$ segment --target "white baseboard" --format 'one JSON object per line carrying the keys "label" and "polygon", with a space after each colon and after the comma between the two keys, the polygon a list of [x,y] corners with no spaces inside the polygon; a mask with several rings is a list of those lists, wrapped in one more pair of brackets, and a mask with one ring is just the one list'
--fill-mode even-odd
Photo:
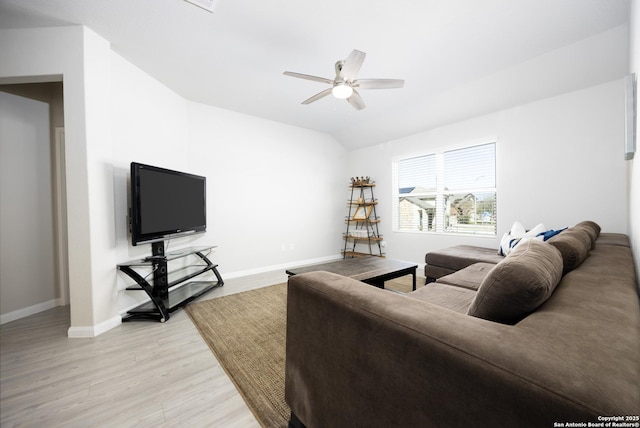
{"label": "white baseboard", "polygon": [[290,268],[315,264],[339,260],[342,259],[342,255],[335,255],[333,256],[329,256],[318,258],[286,263],[287,264],[272,265],[248,270],[226,273],[228,272],[221,273],[224,280],[228,279],[241,277],[265,273],[281,270],[284,271]]}
{"label": "white baseboard", "polygon": [[119,315],[111,318],[101,323],[97,324],[93,326],[75,327],[69,327],[67,334],[69,338],[88,338],[97,336],[109,330],[118,326],[122,323],[122,319]]}
{"label": "white baseboard", "polygon": [[32,315],[51,309],[55,307],[63,305],[59,298],[51,299],[51,300],[34,305],[14,311],[4,314],[0,314],[0,325],[23,318]]}
{"label": "white baseboard", "polygon": [[[343,255],[335,255],[293,262],[289,262],[285,264],[272,265],[259,268],[234,272],[221,272],[224,280],[229,279],[253,275],[272,272],[280,270],[284,272],[287,269],[335,261],[343,259]],[[424,276],[424,268],[426,263],[417,263],[417,276]]]}
{"label": "white baseboard", "polygon": [[[333,261],[342,259],[342,255],[336,255],[325,257],[305,260],[276,265],[272,265],[253,269],[233,272],[221,272],[224,281],[225,280],[279,271],[285,272],[284,271],[289,268],[309,265]],[[126,307],[119,309],[121,316],[124,317],[128,311],[133,309],[140,305],[150,301],[151,300],[147,297],[142,300],[133,303]]]}

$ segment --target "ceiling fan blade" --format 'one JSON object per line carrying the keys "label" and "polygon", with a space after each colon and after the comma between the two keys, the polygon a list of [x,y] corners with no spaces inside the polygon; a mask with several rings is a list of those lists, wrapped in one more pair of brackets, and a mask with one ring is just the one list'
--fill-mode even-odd
{"label": "ceiling fan blade", "polygon": [[302,102],[302,104],[309,104],[318,100],[326,96],[332,92],[332,88],[328,88]]}
{"label": "ceiling fan blade", "polygon": [[404,80],[400,79],[358,79],[352,83],[352,86],[361,89],[385,89],[402,88],[404,84]]}
{"label": "ceiling fan blade", "polygon": [[358,110],[363,110],[366,106],[363,100],[357,91],[354,89],[353,93],[347,100],[352,106]]}
{"label": "ceiling fan blade", "polygon": [[348,81],[352,81],[354,80],[362,65],[366,56],[365,53],[354,49],[349,55],[343,64],[339,75],[343,80]]}
{"label": "ceiling fan blade", "polygon": [[286,71],[282,74],[289,76],[303,79],[310,80],[333,85],[334,81],[330,79],[321,77],[315,76],[299,73],[287,71]]}

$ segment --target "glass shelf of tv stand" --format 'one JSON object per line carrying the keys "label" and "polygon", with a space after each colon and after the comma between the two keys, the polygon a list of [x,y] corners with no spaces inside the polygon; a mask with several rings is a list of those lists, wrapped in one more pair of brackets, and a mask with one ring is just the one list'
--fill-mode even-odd
{"label": "glass shelf of tv stand", "polygon": [[163,260],[170,261],[174,260],[194,254],[201,253],[201,254],[214,249],[218,246],[200,246],[198,247],[190,247],[179,249],[174,250],[169,252],[165,254],[164,258],[160,257],[148,257],[119,264],[118,263],[118,267],[123,266],[152,266],[154,261]]}
{"label": "glass shelf of tv stand", "polygon": [[[167,272],[167,288],[170,289],[178,285],[182,284],[187,280],[195,277],[213,269],[216,265],[210,265],[203,263],[201,264],[192,264],[172,269]],[[154,281],[151,275],[153,267],[153,265],[119,265],[120,269],[126,272],[125,269],[132,266],[140,268],[148,268],[149,275],[143,276],[143,278],[149,286],[154,286]],[[126,290],[143,290],[143,287],[139,283],[127,287]]]}
{"label": "glass shelf of tv stand", "polygon": [[[188,303],[196,299],[214,288],[221,286],[217,281],[191,281],[169,290],[168,297],[161,300],[168,313],[172,313],[183,307]],[[129,311],[129,315],[138,316],[147,314],[152,316],[158,314],[158,309],[156,305],[153,301],[149,301],[140,305]]]}

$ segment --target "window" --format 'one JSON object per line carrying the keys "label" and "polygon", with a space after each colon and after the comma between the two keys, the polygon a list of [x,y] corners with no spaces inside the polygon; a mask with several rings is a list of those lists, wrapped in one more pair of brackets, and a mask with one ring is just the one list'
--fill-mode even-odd
{"label": "window", "polygon": [[496,199],[495,158],[495,142],[398,160],[393,165],[396,193],[394,197],[394,230],[415,232],[426,231],[495,236],[497,211]]}

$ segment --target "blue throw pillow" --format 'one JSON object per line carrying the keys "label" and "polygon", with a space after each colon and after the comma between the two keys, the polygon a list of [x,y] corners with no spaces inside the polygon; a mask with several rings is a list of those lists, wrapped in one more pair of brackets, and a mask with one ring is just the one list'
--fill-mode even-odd
{"label": "blue throw pillow", "polygon": [[539,233],[536,237],[541,236],[543,237],[543,241],[546,241],[552,237],[558,234],[567,229],[567,227],[565,227],[565,228],[557,230],[550,230],[543,232]]}

